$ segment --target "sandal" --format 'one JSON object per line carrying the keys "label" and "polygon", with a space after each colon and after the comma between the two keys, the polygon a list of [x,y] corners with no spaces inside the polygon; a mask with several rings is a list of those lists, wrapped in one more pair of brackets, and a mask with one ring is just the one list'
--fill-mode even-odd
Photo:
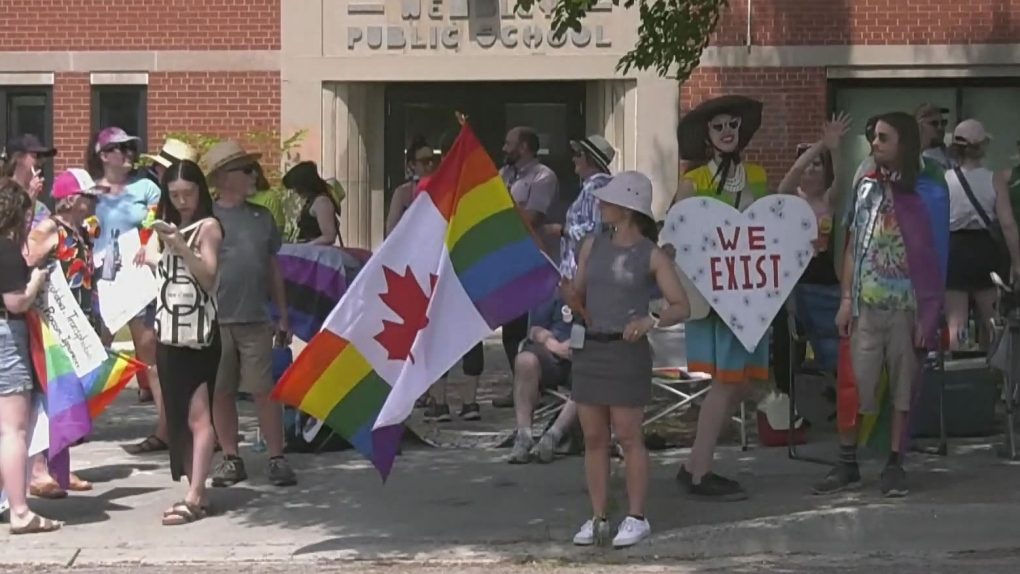
{"label": "sandal", "polygon": [[24,526],[18,527],[11,526],[10,531],[11,535],[21,535],[54,532],[62,528],[63,523],[61,522],[45,518],[38,515],[33,515],[31,519]]}
{"label": "sandal", "polygon": [[93,487],[92,483],[83,479],[74,473],[70,473],[68,490],[74,492],[82,492],[91,491]]}
{"label": "sandal", "polygon": [[56,481],[48,481],[46,482],[30,484],[29,492],[32,496],[43,499],[52,500],[59,500],[68,497],[68,492],[60,487]]}
{"label": "sandal", "polygon": [[184,501],[180,501],[175,504],[163,514],[162,523],[163,526],[178,526],[192,523],[206,517],[206,507],[195,505],[191,505]]}
{"label": "sandal", "polygon": [[149,454],[168,450],[168,446],[165,441],[154,435],[151,435],[136,445],[129,445],[122,447],[129,455],[138,455]]}

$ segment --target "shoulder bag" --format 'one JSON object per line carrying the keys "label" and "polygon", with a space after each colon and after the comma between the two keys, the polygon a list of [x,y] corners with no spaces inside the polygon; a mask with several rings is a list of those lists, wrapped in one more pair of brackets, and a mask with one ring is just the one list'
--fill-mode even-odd
{"label": "shoulder bag", "polygon": [[[168,250],[164,250],[157,269],[161,284],[157,302],[155,326],[159,342],[169,346],[203,349],[211,345],[216,335],[216,311],[215,294],[211,295],[204,290],[185,263],[184,258]],[[205,220],[193,224],[179,231],[187,240],[188,249],[193,249],[200,228]]]}

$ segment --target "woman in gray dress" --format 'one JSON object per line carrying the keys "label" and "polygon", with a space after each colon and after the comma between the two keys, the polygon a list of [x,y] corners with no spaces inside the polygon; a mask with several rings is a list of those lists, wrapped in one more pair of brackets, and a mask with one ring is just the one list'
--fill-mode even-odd
{"label": "woman in gray dress", "polygon": [[[652,213],[652,184],[646,176],[637,172],[622,172],[595,192],[603,222],[612,230],[587,238],[580,250],[575,278],[564,286],[566,298],[585,317],[586,327],[583,348],[576,351],[573,363],[573,399],[579,404],[579,416],[584,435],[586,477],[594,513],[573,538],[576,545],[601,544],[609,535],[606,513],[610,461],[609,454],[611,434],[615,433],[626,459],[626,479],[629,502],[628,516],[622,521],[612,543],[616,547],[632,546],[650,534],[650,526],[643,514],[648,485],[648,455],[644,445],[642,427],[644,408],[651,398],[651,350],[646,335],[651,328],[674,325],[689,316],[689,304],[672,260],[656,245],[657,230]],[[648,314],[650,295],[656,284],[669,305],[656,320]]]}

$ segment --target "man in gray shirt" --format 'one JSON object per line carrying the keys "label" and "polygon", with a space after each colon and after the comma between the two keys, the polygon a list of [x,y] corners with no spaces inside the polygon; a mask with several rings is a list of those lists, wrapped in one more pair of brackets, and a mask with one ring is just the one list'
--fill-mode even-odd
{"label": "man in gray shirt", "polygon": [[[260,154],[249,154],[236,142],[224,141],[211,148],[203,159],[209,171],[209,180],[219,194],[213,211],[225,231],[219,256],[218,319],[221,337],[222,352],[213,401],[214,426],[223,452],[223,460],[211,474],[214,487],[231,486],[248,478],[244,464],[238,453],[238,415],[236,405],[238,392],[250,392],[256,404],[258,418],[270,457],[267,471],[270,482],[277,486],[296,485],[296,476],[283,455],[283,426],[282,407],[269,398],[275,383],[272,374],[273,343],[289,344],[290,330],[282,277],[276,259],[282,240],[272,215],[266,208],[246,202],[247,197],[254,191],[259,171],[257,165]],[[276,328],[271,324],[268,308],[270,296],[282,316]]]}

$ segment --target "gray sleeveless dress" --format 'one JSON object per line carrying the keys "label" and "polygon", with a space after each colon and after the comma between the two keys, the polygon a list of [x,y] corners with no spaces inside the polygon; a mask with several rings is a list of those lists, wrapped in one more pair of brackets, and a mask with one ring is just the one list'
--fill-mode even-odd
{"label": "gray sleeveless dress", "polygon": [[613,244],[611,231],[596,235],[586,264],[585,281],[585,305],[592,323],[587,328],[584,349],[575,350],[572,368],[572,397],[578,404],[635,407],[645,406],[651,399],[651,379],[652,361],[650,345],[646,336],[635,342],[624,341],[621,336],[627,324],[634,319],[648,316],[650,289],[654,281],[650,268],[650,256],[656,244],[645,238],[628,248]]}

